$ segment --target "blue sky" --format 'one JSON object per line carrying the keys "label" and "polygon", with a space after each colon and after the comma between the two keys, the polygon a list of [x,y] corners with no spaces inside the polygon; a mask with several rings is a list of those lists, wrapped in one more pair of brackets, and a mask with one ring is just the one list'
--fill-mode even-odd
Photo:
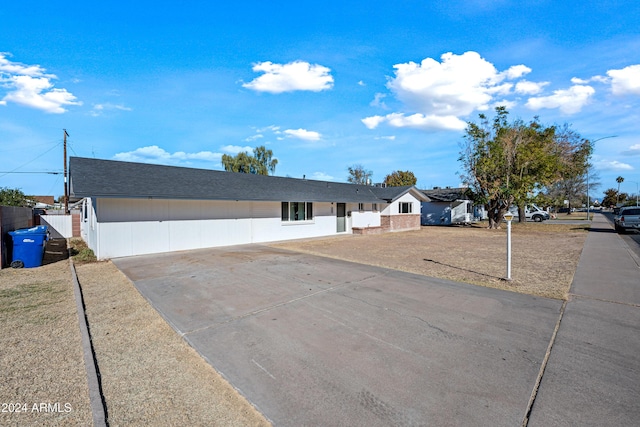
{"label": "blue sky", "polygon": [[626,178],[620,189],[633,194],[640,179],[640,1],[531,1],[483,0],[417,1],[292,1],[88,2],[66,1],[4,2],[0,12],[0,187],[21,188],[26,194],[63,194],[63,176],[30,172],[61,172],[63,129],[68,129],[70,155],[221,169],[220,157],[265,144],[279,161],[275,175],[346,181],[348,166],[359,164],[372,171],[374,183],[396,170],[410,170],[418,177],[418,188],[460,185],[458,157],[465,123],[506,104],[513,119],[530,120],[537,115],[544,124],[569,124],[586,139],[598,140],[592,160],[600,176],[601,190],[616,187],[615,177]]}

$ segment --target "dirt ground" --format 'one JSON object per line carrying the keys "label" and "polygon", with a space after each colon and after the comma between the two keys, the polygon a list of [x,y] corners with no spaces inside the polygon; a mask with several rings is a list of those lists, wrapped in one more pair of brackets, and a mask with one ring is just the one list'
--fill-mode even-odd
{"label": "dirt ground", "polygon": [[512,282],[503,280],[506,276],[506,226],[499,230],[489,230],[482,225],[451,227],[424,227],[420,230],[376,235],[348,235],[337,237],[302,240],[275,244],[271,246],[324,256],[473,284],[558,299],[566,299],[587,234],[588,224],[581,225],[537,223],[512,223]]}
{"label": "dirt ground", "polygon": [[[140,295],[129,280],[110,262],[77,263],[77,271],[84,295],[87,315],[98,362],[110,425],[198,425],[253,426],[269,425],[267,421],[182,339]],[[511,283],[502,280],[506,273],[506,230],[488,230],[481,226],[459,227],[426,227],[416,231],[367,236],[353,235],[285,242],[271,245],[277,247],[448,279],[554,298],[566,298],[587,233],[588,225],[515,223],[512,230],[513,259]],[[33,269],[5,269],[0,272],[0,403],[27,403],[28,413],[0,413],[0,425],[91,425],[86,377],[68,259]],[[60,412],[33,412],[33,403],[59,404]],[[68,403],[71,410],[64,413]]]}
{"label": "dirt ground", "polygon": [[92,421],[78,319],[68,260],[31,269],[0,269],[0,406],[0,425],[55,425],[82,426],[91,425]]}

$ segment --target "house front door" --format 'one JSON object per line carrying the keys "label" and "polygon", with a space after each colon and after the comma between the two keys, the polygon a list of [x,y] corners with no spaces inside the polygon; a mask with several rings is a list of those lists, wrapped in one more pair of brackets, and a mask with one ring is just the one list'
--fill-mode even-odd
{"label": "house front door", "polygon": [[346,230],[346,207],[345,203],[337,203],[337,232],[345,232]]}

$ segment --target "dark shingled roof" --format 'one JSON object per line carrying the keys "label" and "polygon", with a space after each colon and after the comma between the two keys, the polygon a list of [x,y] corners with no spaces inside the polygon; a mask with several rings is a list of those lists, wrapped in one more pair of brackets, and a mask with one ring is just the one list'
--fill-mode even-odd
{"label": "dark shingled roof", "polygon": [[86,197],[141,198],[212,200],[277,201],[344,202],[373,203],[390,202],[410,191],[418,199],[427,199],[413,186],[381,188],[361,185],[239,173],[151,164],[71,157],[69,169],[70,177],[70,195],[75,199]]}
{"label": "dark shingled roof", "polygon": [[452,202],[458,200],[467,200],[470,198],[466,195],[468,188],[436,188],[438,189],[426,190],[420,190],[424,195],[428,197],[429,201],[440,202]]}

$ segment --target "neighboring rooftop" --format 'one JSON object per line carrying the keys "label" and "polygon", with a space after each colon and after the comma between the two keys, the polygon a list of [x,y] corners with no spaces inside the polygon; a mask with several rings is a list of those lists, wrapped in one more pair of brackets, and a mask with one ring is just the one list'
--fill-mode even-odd
{"label": "neighboring rooftop", "polygon": [[440,202],[452,202],[458,200],[468,200],[469,198],[468,191],[470,190],[467,188],[442,188],[434,187],[434,189],[428,190],[420,190],[423,194],[429,198],[429,201]]}
{"label": "neighboring rooftop", "polygon": [[363,185],[228,172],[211,170],[87,158],[71,157],[69,169],[70,179],[70,196],[75,199],[86,197],[182,199],[203,200],[284,201],[340,202],[376,203],[393,201],[408,192],[420,199],[425,199],[421,192],[412,186],[381,188]]}

